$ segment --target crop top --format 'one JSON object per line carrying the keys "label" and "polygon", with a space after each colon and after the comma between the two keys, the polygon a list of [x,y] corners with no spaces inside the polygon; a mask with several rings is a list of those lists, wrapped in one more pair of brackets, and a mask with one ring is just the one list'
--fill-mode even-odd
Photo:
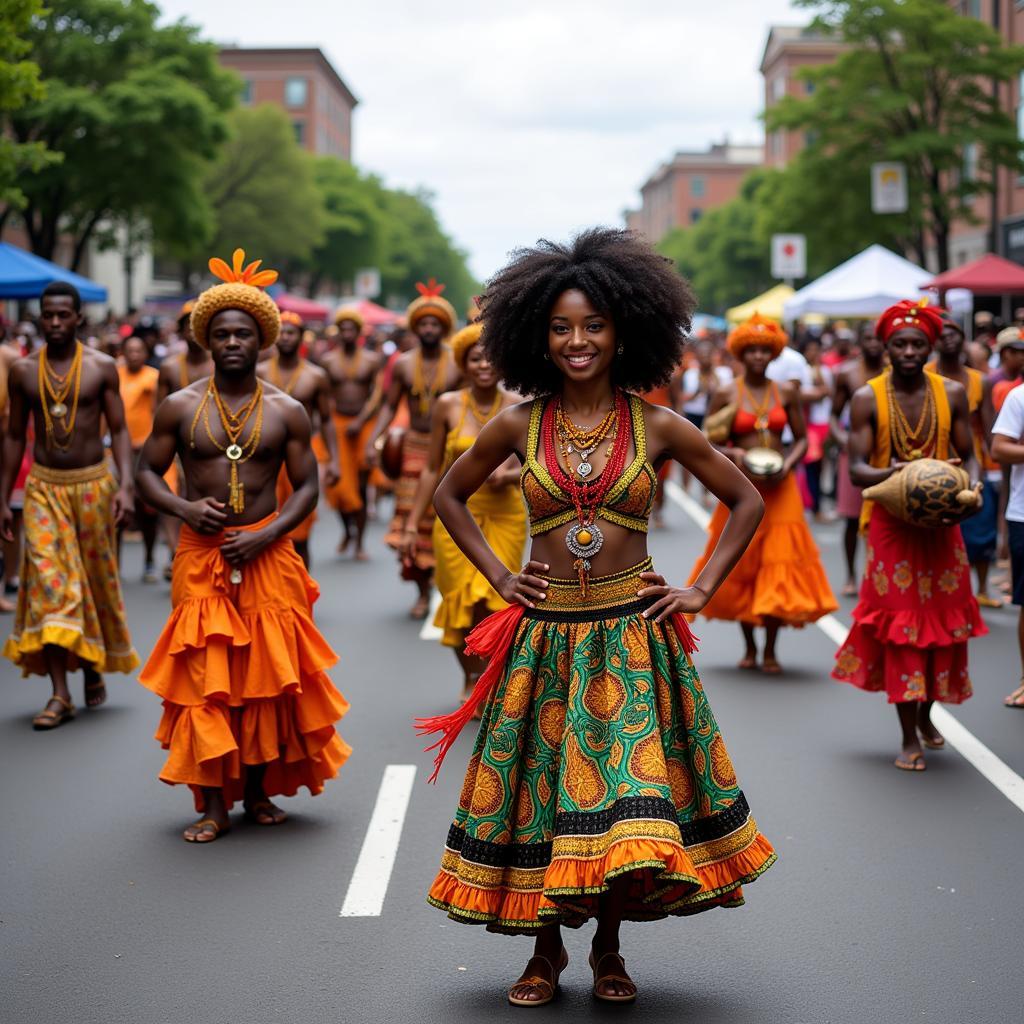
{"label": "crop top", "polygon": [[[647,448],[642,399],[634,395],[626,395],[635,454],[618,481],[613,482],[603,504],[596,512],[597,517],[630,530],[646,533],[657,487],[657,474],[647,458]],[[520,475],[520,484],[529,515],[531,538],[577,520],[577,514],[570,495],[559,487],[544,464],[542,450],[542,421],[548,407],[554,398],[536,398],[532,405],[524,465]]]}
{"label": "crop top", "polygon": [[[733,436],[740,436],[758,431],[756,414],[744,405],[744,397],[749,393],[741,379],[736,383],[738,408],[733,420],[731,431]],[[788,416],[775,382],[770,382],[772,397],[772,405],[767,415],[767,429],[772,432],[781,434],[788,423]]]}

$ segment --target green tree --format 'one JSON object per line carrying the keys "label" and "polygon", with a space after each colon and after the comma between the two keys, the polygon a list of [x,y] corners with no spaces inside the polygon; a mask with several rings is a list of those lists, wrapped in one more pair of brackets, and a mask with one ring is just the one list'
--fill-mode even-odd
{"label": "green tree", "polygon": [[[45,167],[18,182],[26,198],[21,213],[34,252],[51,259],[61,234],[69,235],[73,244],[72,269],[78,266],[90,241],[108,224],[142,221],[151,225],[157,238],[172,242],[209,236],[211,211],[202,187],[203,171],[226,135],[225,113],[235,103],[239,88],[238,77],[219,67],[216,45],[201,42],[196,28],[181,22],[160,28],[158,6],[145,0],[48,0],[48,9],[34,17],[27,38],[46,87],[45,95],[25,105],[10,118],[11,137],[18,144],[43,144],[65,158],[59,166]],[[10,203],[0,217],[10,216]]]}
{"label": "green tree", "polygon": [[211,230],[208,236],[195,237],[170,248],[171,254],[182,260],[190,271],[203,270],[211,253],[223,258],[238,247],[284,273],[293,272],[309,258],[323,238],[323,201],[315,182],[313,158],[297,144],[289,117],[276,106],[264,105],[253,108],[239,107],[229,115],[230,138],[204,172],[203,189],[210,211]]}
{"label": "green tree", "polygon": [[11,132],[10,115],[26,105],[43,97],[43,88],[39,79],[39,66],[31,60],[23,59],[32,47],[25,37],[34,17],[40,16],[42,9],[41,0],[6,0],[0,15],[0,205],[18,208],[24,204],[26,197],[18,185],[19,176],[38,171],[48,163],[58,161],[60,157],[47,152],[44,143],[18,143]]}
{"label": "green tree", "polygon": [[[823,210],[847,183],[855,182],[865,229],[864,241],[878,224],[869,215],[869,166],[877,160],[905,161],[912,199],[907,216],[893,219],[889,237],[902,238],[921,264],[933,245],[940,270],[948,269],[951,226],[957,221],[974,222],[973,202],[978,195],[991,191],[998,167],[1024,170],[1023,151],[1014,119],[1004,110],[1002,100],[1009,84],[1024,68],[1024,47],[1005,45],[999,33],[978,19],[960,16],[943,0],[795,0],[797,5],[818,12],[812,27],[840,38],[849,45],[832,64],[801,70],[801,75],[815,86],[807,97],[785,97],[766,113],[767,131],[802,130],[809,134],[807,153],[792,173],[806,187],[802,201]],[[857,222],[856,207],[846,210],[846,225]],[[963,173],[968,163],[979,167],[980,174]]]}
{"label": "green tree", "polygon": [[720,314],[731,306],[750,299],[775,283],[770,274],[770,240],[765,231],[762,205],[774,179],[773,172],[758,169],[745,178],[738,196],[730,202],[709,211],[694,225],[673,230],[657,245],[660,251],[674,261],[681,274],[689,279],[696,293],[702,311]]}
{"label": "green tree", "polygon": [[309,262],[310,292],[315,294],[322,284],[329,282],[339,291],[347,290],[359,269],[381,266],[384,254],[384,215],[379,182],[364,176],[352,165],[335,157],[323,156],[314,161],[314,181],[323,203],[323,240],[315,249]]}

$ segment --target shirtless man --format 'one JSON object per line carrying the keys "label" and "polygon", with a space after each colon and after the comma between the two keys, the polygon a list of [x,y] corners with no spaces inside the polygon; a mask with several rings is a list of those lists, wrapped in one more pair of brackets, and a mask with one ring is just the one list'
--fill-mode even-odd
{"label": "shirtless man", "polygon": [[[269,799],[305,784],[315,795],[346,758],[349,750],[333,728],[348,706],[322,670],[337,660],[311,620],[316,587],[286,536],[312,512],[318,498],[318,469],[311,447],[311,424],[302,404],[256,376],[259,351],[273,344],[281,322],[274,302],[249,280],[270,283],[277,274],[232,270],[219,260],[210,264],[228,283],[211,288],[198,299],[191,319],[197,341],[210,347],[216,369],[212,378],[175,392],[158,408],[152,433],[143,450],[138,469],[139,492],[150,505],[183,520],[172,585],[172,615],[138,679],[163,699],[164,713],[157,735],[169,754],[160,779],[191,786],[201,818],[184,830],[183,839],[197,844],[213,841],[229,829],[231,804],[242,799],[248,819],[263,827],[283,824],[287,815]],[[177,454],[182,461],[185,494],[174,494],[162,478]],[[278,509],[276,483],[284,466],[293,492]],[[182,617],[182,604],[204,609]]]}
{"label": "shirtless man", "polygon": [[[382,442],[403,398],[407,400],[411,424],[404,435],[400,476],[397,482],[394,518],[384,541],[397,552],[403,552],[403,532],[414,502],[419,478],[429,456],[431,419],[435,401],[440,394],[456,389],[461,383],[462,375],[449,347],[444,343],[457,321],[454,310],[441,294],[442,285],[418,285],[422,295],[408,307],[408,324],[418,341],[416,347],[398,357],[393,366],[390,383],[384,395],[383,404],[366,450],[367,459],[373,466],[379,458],[377,443]],[[412,618],[421,619],[427,616],[434,564],[432,537],[434,515],[432,507],[419,519],[419,533],[415,549],[401,560],[401,578],[415,582],[420,594],[410,613]]]}
{"label": "shirtless man", "polygon": [[[115,360],[82,344],[76,336],[82,321],[80,297],[73,285],[54,281],[42,292],[40,321],[46,345],[12,365],[9,377],[9,418],[0,473],[0,532],[6,541],[13,540],[10,497],[24,453],[29,422],[34,423],[34,463],[26,482],[24,509],[25,547],[15,625],[3,651],[26,674],[49,675],[53,696],[33,721],[35,729],[52,729],[75,716],[66,674],[82,666],[85,678],[85,704],[96,708],[107,699],[101,672],[130,672],[139,664],[127,628],[116,559],[114,528],[134,513],[134,498],[130,445]],[[120,484],[116,483],[105,460],[103,433],[108,430]]]}
{"label": "shirtless man", "polygon": [[[332,420],[332,396],[330,382],[326,371],[300,356],[303,327],[302,321],[296,314],[286,312],[281,315],[281,326],[274,355],[258,364],[257,374],[300,403],[312,422],[315,414],[318,420],[320,436],[327,452],[327,460],[323,475],[324,488],[336,487],[340,479],[338,441]],[[316,515],[314,510],[288,535],[306,566],[310,568],[309,538]],[[293,491],[286,472],[283,467],[278,479],[278,504],[283,505]]]}
{"label": "shirtless man", "polygon": [[837,368],[834,381],[830,419],[830,434],[840,450],[837,471],[836,513],[845,520],[844,542],[847,576],[842,595],[848,597],[858,596],[859,584],[856,568],[856,558],[862,502],[860,489],[855,487],[850,478],[847,448],[849,439],[849,419],[847,408],[854,393],[871,379],[883,372],[886,364],[885,347],[872,330],[866,330],[861,339],[859,356]]}
{"label": "shirtless man", "polygon": [[327,499],[341,517],[343,535],[338,550],[343,554],[354,541],[354,559],[365,560],[364,537],[367,519],[367,486],[370,468],[364,451],[373,428],[373,417],[380,408],[376,385],[384,360],[380,354],[357,346],[364,323],[361,314],[354,308],[342,307],[335,316],[338,346],[325,355],[323,366],[329,376],[334,405],[334,421],[340,460],[341,481],[327,492]]}
{"label": "shirtless man", "polygon": [[[20,561],[21,547],[21,511],[19,507],[15,512],[12,528],[12,542],[3,542],[4,569],[2,585],[0,583],[0,613],[12,613],[15,609],[15,604],[6,597],[4,591],[6,583],[16,578]],[[14,363],[21,358],[21,351],[7,336],[4,329],[0,326],[0,334],[5,335],[0,342],[0,439],[6,434],[8,410],[8,378]]]}

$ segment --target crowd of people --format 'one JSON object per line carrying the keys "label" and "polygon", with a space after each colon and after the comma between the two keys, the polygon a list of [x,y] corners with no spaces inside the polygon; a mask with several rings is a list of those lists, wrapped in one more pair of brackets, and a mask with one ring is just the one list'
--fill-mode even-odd
{"label": "crowd of people", "polygon": [[[397,329],[368,331],[357,308],[346,305],[318,329],[277,308],[265,289],[277,276],[236,252],[232,263],[209,261],[216,279],[170,323],[135,317],[89,330],[75,288],[57,281],[44,290],[37,320],[7,327],[0,350],[3,428],[0,492],[6,611],[15,617],[3,652],[26,674],[49,677],[53,693],[32,724],[50,731],[77,715],[67,676],[81,668],[88,708],[105,703],[104,674],[137,669],[120,584],[119,547],[130,530],[143,544],[143,581],[170,580],[170,616],[138,677],[163,703],[156,738],[168,753],[161,780],[190,787],[199,816],[182,834],[191,843],[213,842],[229,830],[235,802],[259,825],[280,826],[288,816],[272,798],[323,789],[351,753],[335,728],[349,706],[327,674],[337,657],[315,623],[310,534],[333,510],[340,530],[339,556],[367,559],[366,522],[394,501],[385,540],[416,596],[409,616],[424,620],[438,591],[434,622],[456,657],[463,702],[452,714],[418,722],[423,735],[436,735],[436,769],[470,719],[481,724],[429,902],[454,919],[535,938],[534,955],[507,997],[521,1007],[549,1003],[568,960],[558,929],[597,919],[591,962],[597,999],[628,1003],[638,994],[619,950],[619,923],[735,906],[776,856],[752,818],[692,660],[694,615],[737,622],[743,636],[741,670],[779,676],[779,631],[811,623],[839,608],[808,521],[839,521],[847,561],[841,595],[858,599],[833,677],[887,697],[897,710],[902,739],[895,767],[919,773],[944,740],[929,716],[934,700],[957,703],[971,696],[967,641],[987,632],[978,605],[1024,604],[1024,325],[976,320],[971,337],[949,313],[914,298],[890,307],[876,323],[794,330],[757,315],[726,333],[689,331],[696,302],[685,281],[630,232],[593,229],[570,242],[518,251],[461,319],[435,282],[423,285]],[[685,586],[674,586],[654,567],[646,545],[671,476],[713,509],[706,544]],[[926,526],[881,497],[925,459],[964,473],[952,505],[946,480],[920,483],[939,518]],[[1024,681],[1005,701],[1024,708]]]}

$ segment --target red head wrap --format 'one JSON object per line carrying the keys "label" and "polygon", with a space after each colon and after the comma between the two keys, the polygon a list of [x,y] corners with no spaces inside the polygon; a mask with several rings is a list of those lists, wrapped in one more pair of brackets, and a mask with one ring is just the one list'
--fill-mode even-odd
{"label": "red head wrap", "polygon": [[938,306],[930,306],[927,299],[921,300],[903,300],[888,308],[881,316],[877,322],[875,329],[877,337],[886,343],[895,332],[903,329],[912,328],[921,331],[927,338],[930,344],[934,345],[940,336],[944,325],[941,310]]}

